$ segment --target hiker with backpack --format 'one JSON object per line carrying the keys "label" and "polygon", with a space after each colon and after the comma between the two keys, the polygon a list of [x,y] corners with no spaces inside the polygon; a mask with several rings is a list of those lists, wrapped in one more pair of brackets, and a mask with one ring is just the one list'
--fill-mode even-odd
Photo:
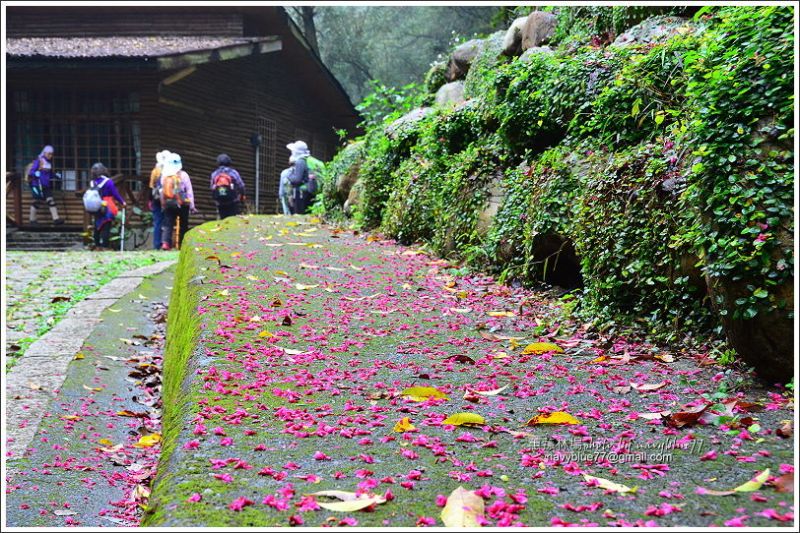
{"label": "hiker with backpack", "polygon": [[118,191],[113,181],[108,176],[108,170],[103,163],[97,162],[91,168],[91,181],[83,197],[84,207],[94,218],[94,247],[111,249],[110,234],[113,221],[117,217],[119,203],[124,210],[126,203]]}
{"label": "hiker with backpack", "polygon": [[210,184],[212,195],[217,207],[218,213],[221,220],[231,216],[235,216],[240,214],[245,190],[244,182],[237,170],[232,167],[232,160],[228,155],[223,153],[218,155],[216,162],[219,167],[210,174]]}
{"label": "hiker with backpack", "polygon": [[290,158],[295,161],[287,177],[291,187],[291,204],[292,214],[305,214],[310,198],[310,194],[308,190],[309,176],[309,172],[308,165],[306,160],[310,155],[307,145],[304,141],[299,140],[295,142],[288,144],[287,147],[292,153]]}
{"label": "hiker with backpack", "polygon": [[282,171],[280,175],[278,196],[281,203],[282,213],[284,215],[292,215],[292,187],[288,177],[292,174],[295,161],[291,156],[288,162],[290,166]]}
{"label": "hiker with backpack", "polygon": [[162,250],[170,250],[175,245],[173,235],[176,222],[179,226],[179,232],[177,246],[179,248],[188,229],[189,214],[197,213],[194,202],[193,191],[190,177],[182,168],[182,163],[180,155],[175,153],[170,153],[163,165],[161,173],[161,191],[160,196],[162,209],[164,210],[164,220],[162,226]]}
{"label": "hiker with backpack", "polygon": [[153,217],[153,246],[156,251],[162,249],[162,227],[164,215],[161,203],[161,174],[164,163],[167,157],[171,153],[167,150],[163,150],[156,155],[156,164],[151,172],[149,185],[151,193],[149,204]]}
{"label": "hiker with backpack", "polygon": [[45,203],[49,208],[54,225],[59,225],[64,224],[64,220],[59,217],[52,191],[51,181],[55,176],[52,163],[54,152],[53,146],[47,145],[42,150],[35,160],[26,167],[26,178],[29,184],[33,198],[29,214],[29,221],[32,225],[37,223],[37,212]]}

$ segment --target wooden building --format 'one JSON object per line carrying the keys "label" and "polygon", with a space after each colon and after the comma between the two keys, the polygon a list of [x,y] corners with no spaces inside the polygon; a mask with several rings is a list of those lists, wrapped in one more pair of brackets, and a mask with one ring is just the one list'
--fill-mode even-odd
{"label": "wooden building", "polygon": [[[55,147],[54,167],[63,177],[55,186],[56,203],[69,228],[82,228],[85,220],[79,192],[87,186],[89,169],[96,160],[104,162],[128,196],[142,206],[147,196],[144,185],[155,162],[155,154],[164,148],[179,153],[191,178],[200,214],[191,217],[192,225],[217,218],[209,187],[209,177],[219,153],[228,153],[245,180],[251,205],[256,199],[256,175],[260,176],[258,213],[278,213],[278,176],[288,161],[287,143],[300,139],[307,142],[313,155],[323,160],[331,158],[339,141],[337,130],[355,131],[359,117],[344,90],[316,55],[281,6],[213,6],[179,7],[127,6],[105,7],[18,6],[6,8],[6,199],[8,222],[20,227],[26,226],[31,198],[21,177],[24,168],[46,143]],[[261,144],[254,148],[253,136],[260,135]],[[50,220],[47,213],[39,213],[40,221]]]}

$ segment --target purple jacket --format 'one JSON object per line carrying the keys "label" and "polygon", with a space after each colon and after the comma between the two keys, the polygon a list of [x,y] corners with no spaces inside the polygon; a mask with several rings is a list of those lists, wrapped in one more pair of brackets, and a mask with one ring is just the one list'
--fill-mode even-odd
{"label": "purple jacket", "polygon": [[[119,193],[113,181],[105,176],[102,176],[90,182],[90,185],[95,182],[99,184],[105,180],[105,182],[99,189],[100,196],[103,198],[110,196],[114,198],[120,205],[126,203]],[[96,217],[95,223],[97,227],[99,227],[108,220],[110,220],[114,218],[110,211],[106,211],[103,215]]]}
{"label": "purple jacket", "polygon": [[[35,159],[29,173],[32,182],[34,183],[38,182],[43,188],[49,188],[51,179],[53,174],[52,163],[43,156],[41,155]],[[36,175],[37,171],[40,175]]]}

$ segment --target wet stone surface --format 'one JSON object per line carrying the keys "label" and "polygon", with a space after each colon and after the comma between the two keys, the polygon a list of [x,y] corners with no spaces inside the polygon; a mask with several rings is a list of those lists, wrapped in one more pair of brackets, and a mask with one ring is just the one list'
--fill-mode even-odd
{"label": "wet stone surface", "polygon": [[[761,388],[747,376],[713,364],[705,354],[677,348],[670,352],[634,340],[597,336],[559,313],[559,302],[535,292],[499,286],[489,277],[461,275],[442,260],[371,237],[327,229],[296,217],[247,217],[206,224],[191,233],[192,265],[183,281],[193,280],[194,299],[183,312],[200,318],[199,340],[189,360],[178,404],[168,406],[165,447],[170,449],[160,468],[144,524],[163,526],[389,526],[440,525],[443,499],[459,486],[478,492],[485,504],[485,525],[715,526],[785,526],[793,521],[793,494],[780,491],[794,465],[794,436],[784,437],[777,430],[795,414],[787,391]],[[320,509],[313,492],[332,489],[384,496],[387,501],[364,511],[338,512]],[[705,493],[736,488],[767,469],[771,470],[758,490],[722,496]],[[402,393],[414,386],[434,387],[447,397],[416,402]],[[479,413],[486,423],[471,427],[442,424],[455,413]],[[526,425],[534,416],[566,412],[578,423]],[[636,490],[624,493],[608,492],[583,475],[606,479]],[[524,352],[533,342],[553,342],[560,350]],[[395,426],[406,416],[416,429],[398,433]]]}

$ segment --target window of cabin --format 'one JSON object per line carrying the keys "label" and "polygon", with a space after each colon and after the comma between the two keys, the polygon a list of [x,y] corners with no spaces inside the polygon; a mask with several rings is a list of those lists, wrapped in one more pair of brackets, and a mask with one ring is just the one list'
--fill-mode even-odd
{"label": "window of cabin", "polygon": [[54,147],[54,171],[61,174],[61,180],[57,180],[52,184],[55,190],[80,190],[88,185],[90,168],[96,161],[105,164],[111,175],[121,174],[129,176],[141,176],[141,134],[138,116],[140,108],[139,96],[136,92],[51,90],[47,91],[14,91],[12,98],[13,113],[12,166],[21,173],[26,165],[38,155],[43,146],[49,144]]}

